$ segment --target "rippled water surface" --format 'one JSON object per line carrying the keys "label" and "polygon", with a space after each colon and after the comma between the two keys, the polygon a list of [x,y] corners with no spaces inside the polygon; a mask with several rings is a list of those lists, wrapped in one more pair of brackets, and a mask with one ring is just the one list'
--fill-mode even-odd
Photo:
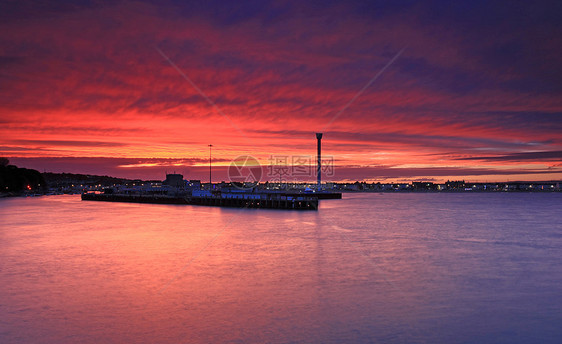
{"label": "rippled water surface", "polygon": [[345,194],[343,200],[324,200],[316,212],[94,202],[82,202],[78,196],[0,199],[0,343],[214,343],[290,343],[295,342],[334,343],[404,342],[501,343],[561,343],[562,335],[562,194],[491,193],[481,194]]}

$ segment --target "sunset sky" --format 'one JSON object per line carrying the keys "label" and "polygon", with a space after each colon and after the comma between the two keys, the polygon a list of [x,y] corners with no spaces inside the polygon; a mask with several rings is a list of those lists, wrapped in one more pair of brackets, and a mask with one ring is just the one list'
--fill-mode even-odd
{"label": "sunset sky", "polygon": [[315,132],[324,132],[323,153],[334,158],[334,175],[324,180],[398,181],[463,179],[473,181],[562,180],[562,3],[558,1],[347,1],[51,1],[3,1],[0,7],[0,154],[16,165],[45,171],[97,174],[132,178],[163,179],[166,172],[183,173],[186,178],[208,180],[209,144],[213,144],[214,181],[226,180],[226,167],[239,155],[252,155],[263,165],[269,164],[272,156],[315,156],[316,148]]}

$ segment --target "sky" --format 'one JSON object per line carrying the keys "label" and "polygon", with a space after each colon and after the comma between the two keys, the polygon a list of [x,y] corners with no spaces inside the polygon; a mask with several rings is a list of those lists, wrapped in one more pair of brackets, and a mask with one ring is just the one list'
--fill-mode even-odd
{"label": "sky", "polygon": [[185,178],[208,180],[209,147],[212,143],[213,182],[228,179],[228,166],[240,156],[253,156],[264,168],[262,181],[279,179],[277,165],[290,165],[283,180],[315,180],[314,173],[297,175],[294,170],[295,161],[313,166],[316,153],[315,132],[323,132],[322,150],[326,165],[323,178],[327,181],[356,181],[382,182],[466,180],[471,181],[562,180],[562,2],[556,1],[161,1],[3,1],[0,5],[0,156],[8,157],[12,164],[49,172],[67,172],[162,180],[167,172],[183,173]]}

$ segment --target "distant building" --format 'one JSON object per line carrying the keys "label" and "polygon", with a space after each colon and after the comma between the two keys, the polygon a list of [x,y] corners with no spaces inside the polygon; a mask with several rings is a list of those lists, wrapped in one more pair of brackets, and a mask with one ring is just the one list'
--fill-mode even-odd
{"label": "distant building", "polygon": [[420,181],[422,182],[412,182],[412,188],[417,191],[424,190],[437,190],[438,186],[439,185],[432,183],[434,182],[426,182]]}
{"label": "distant building", "polygon": [[445,184],[445,188],[449,190],[462,190],[466,187],[465,182],[464,180],[458,181],[451,181],[447,180],[447,181]]}
{"label": "distant building", "polygon": [[201,189],[201,181],[199,180],[189,180],[188,185],[189,188],[196,189]]}
{"label": "distant building", "polygon": [[163,183],[163,185],[167,185],[173,187],[180,188],[185,186],[184,180],[183,179],[183,175],[179,174],[166,174],[166,179]]}

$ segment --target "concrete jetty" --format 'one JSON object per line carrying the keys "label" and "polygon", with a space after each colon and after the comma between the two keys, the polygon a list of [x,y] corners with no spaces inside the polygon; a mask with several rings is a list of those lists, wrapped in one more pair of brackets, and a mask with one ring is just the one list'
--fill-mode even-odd
{"label": "concrete jetty", "polygon": [[200,205],[226,207],[251,208],[278,209],[295,210],[318,210],[318,197],[301,194],[263,193],[233,193],[215,192],[213,193],[197,193],[181,195],[151,195],[131,194],[101,193],[82,193],[81,199],[87,201],[98,201],[119,202],[142,203],[169,204]]}

